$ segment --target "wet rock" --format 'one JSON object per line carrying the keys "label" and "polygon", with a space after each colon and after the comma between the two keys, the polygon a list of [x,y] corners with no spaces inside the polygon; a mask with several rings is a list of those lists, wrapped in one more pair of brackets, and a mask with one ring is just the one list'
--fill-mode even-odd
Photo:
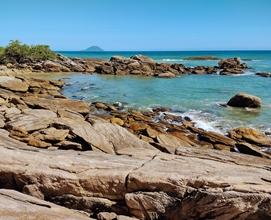
{"label": "wet rock", "polygon": [[261,107],[261,102],[262,102],[260,98],[259,97],[244,93],[239,93],[234,96],[228,101],[227,105],[234,107],[243,107],[256,108]]}
{"label": "wet rock", "polygon": [[224,75],[233,74],[239,74],[244,72],[244,70],[248,68],[246,64],[241,62],[241,59],[239,58],[227,58],[229,59],[224,59],[219,62],[218,64],[220,71],[221,69],[220,74]]}
{"label": "wet rock", "polygon": [[157,74],[159,75],[156,77],[163,78],[173,78],[177,76],[173,73],[170,72],[166,72],[164,73]]}
{"label": "wet rock", "polygon": [[258,76],[265,77],[271,77],[271,73],[269,72],[259,72],[255,74]]}
{"label": "wet rock", "polygon": [[189,57],[185,57],[184,60],[219,60],[219,58],[214,56],[193,56]]}

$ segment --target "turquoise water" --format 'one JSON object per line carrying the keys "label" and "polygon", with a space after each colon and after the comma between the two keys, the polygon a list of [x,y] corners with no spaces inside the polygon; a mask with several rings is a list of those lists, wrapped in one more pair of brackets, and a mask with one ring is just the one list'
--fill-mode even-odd
{"label": "turquoise water", "polygon": [[[163,106],[172,108],[174,113],[191,117],[196,122],[198,126],[208,130],[213,130],[224,133],[229,129],[240,126],[249,126],[258,128],[264,131],[271,131],[271,78],[263,78],[254,75],[254,72],[259,70],[271,70],[271,52],[229,52],[225,53],[219,52],[203,54],[191,52],[182,56],[203,55],[210,55],[222,57],[228,57],[238,56],[244,59],[253,59],[247,63],[254,68],[249,70],[244,75],[232,76],[204,75],[184,75],[171,79],[165,79],[130,76],[111,76],[105,75],[71,74],[66,80],[68,83],[64,90],[64,95],[68,96],[75,99],[82,99],[88,101],[102,101],[110,103],[119,102],[123,103],[128,107],[134,107],[144,109],[159,106]],[[220,105],[227,102],[232,96],[239,92],[246,92],[261,97],[263,102],[263,107],[259,110],[244,110],[236,108],[226,107]],[[177,55],[182,52],[172,52],[174,56],[168,52],[148,52],[154,55],[152,57],[158,61],[168,59],[177,60]],[[99,57],[107,58],[117,54],[105,53],[100,53]],[[212,63],[216,64],[218,61],[196,61],[202,65]],[[124,52],[127,57],[136,53],[130,52]],[[80,53],[73,52],[78,58]],[[193,61],[188,63],[196,64]],[[151,54],[144,54],[149,56]]]}

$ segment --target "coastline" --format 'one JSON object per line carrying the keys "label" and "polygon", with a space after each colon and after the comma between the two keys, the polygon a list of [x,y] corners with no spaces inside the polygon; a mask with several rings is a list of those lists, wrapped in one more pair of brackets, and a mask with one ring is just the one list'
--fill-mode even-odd
{"label": "coastline", "polygon": [[[246,128],[233,129],[227,136],[197,128],[191,119],[170,114],[168,109],[162,107],[143,112],[135,110],[124,111],[121,106],[98,102],[94,103],[68,99],[60,93],[65,83],[61,80],[47,80],[37,73],[18,70],[9,72],[5,70],[0,73],[1,100],[1,110],[0,149],[4,159],[0,164],[1,179],[0,184],[1,188],[9,188],[37,198],[41,204],[46,200],[50,204],[54,203],[70,209],[82,210],[95,219],[110,215],[120,219],[140,219],[151,218],[152,213],[164,218],[195,217],[186,206],[193,206],[195,211],[205,208],[212,210],[217,205],[222,206],[225,212],[206,212],[205,218],[218,214],[222,218],[229,217],[229,210],[232,210],[231,217],[242,215],[246,217],[268,215],[268,211],[262,209],[258,204],[270,204],[270,170],[264,168],[270,165],[270,154],[271,138],[254,129]],[[212,199],[212,203],[202,204],[200,198]],[[69,213],[79,215],[85,219],[85,214]],[[255,199],[251,203],[251,196]],[[19,198],[25,197],[16,194]],[[16,178],[15,182],[10,178]]]}

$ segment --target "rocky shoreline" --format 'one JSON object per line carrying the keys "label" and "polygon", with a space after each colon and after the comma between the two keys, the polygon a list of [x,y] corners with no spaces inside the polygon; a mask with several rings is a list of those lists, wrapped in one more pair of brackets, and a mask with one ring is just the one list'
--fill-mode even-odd
{"label": "rocky shoreline", "polygon": [[47,219],[77,219],[159,219],[246,219],[267,219],[271,217],[271,196],[270,161],[271,138],[253,128],[236,128],[224,135],[199,129],[189,118],[172,115],[167,108],[158,108],[145,112],[133,110],[125,111],[119,106],[99,102],[91,103],[68,99],[60,93],[64,84],[62,80],[48,80],[34,78],[20,71],[2,71],[0,77],[0,148],[2,159],[0,163],[0,196],[4,202],[0,206],[0,216],[14,216],[38,216]]}
{"label": "rocky shoreline", "polygon": [[242,62],[239,58],[232,58],[221,60],[219,61],[217,66],[204,66],[188,67],[181,64],[158,63],[148,57],[140,55],[133,56],[129,58],[118,56],[111,57],[110,60],[95,59],[71,58],[65,57],[61,55],[57,55],[57,59],[53,60],[38,61],[28,60],[20,60],[19,64],[16,60],[12,63],[7,63],[0,68],[0,70],[6,70],[11,69],[24,70],[34,72],[76,72],[91,73],[117,75],[132,75],[151,76],[165,78],[170,78],[185,74],[218,74],[222,75],[243,74],[248,67],[247,64]]}

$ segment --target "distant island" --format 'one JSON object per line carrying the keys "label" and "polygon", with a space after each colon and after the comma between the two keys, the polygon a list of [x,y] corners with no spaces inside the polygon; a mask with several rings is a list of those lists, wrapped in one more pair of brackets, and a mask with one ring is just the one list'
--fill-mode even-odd
{"label": "distant island", "polygon": [[103,49],[97,46],[92,46],[90,47],[89,47],[83,51],[99,52],[105,51]]}

